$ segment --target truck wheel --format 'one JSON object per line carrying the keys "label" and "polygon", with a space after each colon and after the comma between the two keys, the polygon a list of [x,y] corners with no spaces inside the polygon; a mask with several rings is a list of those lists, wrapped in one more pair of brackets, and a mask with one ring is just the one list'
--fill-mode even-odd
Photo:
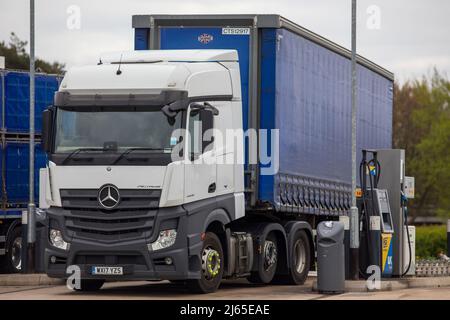
{"label": "truck wheel", "polygon": [[7,271],[10,273],[19,273],[21,270],[21,266],[22,240],[21,227],[15,227],[8,236],[7,243],[7,256],[6,254]]}
{"label": "truck wheel", "polygon": [[105,281],[106,280],[96,279],[81,279],[80,284],[80,288],[74,288],[75,291],[87,292],[92,291],[98,291],[103,285]]}
{"label": "truck wheel", "polygon": [[258,283],[265,284],[270,283],[274,277],[277,268],[278,256],[278,252],[277,241],[276,237],[273,233],[269,233],[264,242],[260,259],[259,258],[258,270],[251,273],[251,275],[247,278],[250,282],[254,283]]}
{"label": "truck wheel", "polygon": [[308,236],[304,230],[298,230],[295,235],[292,243],[292,247],[290,251],[292,253],[290,261],[290,272],[287,278],[288,284],[301,285],[305,282],[310,269],[310,242]]}
{"label": "truck wheel", "polygon": [[210,293],[216,291],[218,288],[222,279],[224,261],[222,245],[218,237],[214,233],[207,232],[204,239],[201,254],[201,279],[196,279],[188,280],[187,285],[189,290],[195,293]]}

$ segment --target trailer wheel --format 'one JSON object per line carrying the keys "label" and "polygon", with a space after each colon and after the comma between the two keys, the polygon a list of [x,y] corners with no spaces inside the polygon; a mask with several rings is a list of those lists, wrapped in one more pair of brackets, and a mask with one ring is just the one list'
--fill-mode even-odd
{"label": "trailer wheel", "polygon": [[22,246],[22,234],[21,227],[17,227],[12,230],[8,236],[7,243],[6,266],[8,273],[19,273],[21,270],[22,260],[21,262]]}
{"label": "trailer wheel", "polygon": [[276,236],[272,233],[269,233],[264,241],[261,254],[258,265],[258,270],[251,273],[251,275],[247,278],[249,282],[255,283],[266,284],[271,282],[275,275],[277,267],[278,259],[278,249]]}
{"label": "trailer wheel", "polygon": [[103,285],[105,281],[106,280],[98,279],[81,279],[80,284],[80,288],[74,288],[75,291],[87,292],[94,291],[98,291]]}
{"label": "trailer wheel", "polygon": [[189,290],[195,293],[210,293],[216,291],[218,288],[222,279],[224,266],[224,259],[222,246],[218,237],[213,233],[207,232],[204,239],[201,254],[201,279],[192,279],[187,281],[187,286]]}

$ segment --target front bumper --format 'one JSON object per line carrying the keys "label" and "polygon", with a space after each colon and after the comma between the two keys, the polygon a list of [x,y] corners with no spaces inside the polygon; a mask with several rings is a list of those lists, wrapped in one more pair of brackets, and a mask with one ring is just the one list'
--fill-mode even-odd
{"label": "front bumper", "polygon": [[[66,219],[70,212],[60,208],[51,208],[47,210],[46,237],[42,237],[44,252],[44,260],[45,270],[48,276],[58,278],[67,278],[72,274],[67,272],[69,266],[79,266],[81,278],[88,279],[135,280],[165,280],[200,279],[200,261],[201,241],[200,232],[188,234],[188,217],[180,206],[176,208],[158,209],[151,233],[144,233],[142,237],[123,240],[111,238],[107,241],[81,236],[67,227]],[[148,244],[156,240],[159,231],[169,228],[177,228],[177,237],[175,243],[170,247],[155,251],[149,251]],[[62,250],[53,246],[48,239],[48,232],[50,228],[58,228],[62,233],[65,241],[70,242],[69,250]],[[92,266],[123,266],[124,275],[91,275]],[[171,264],[166,264],[165,259],[169,257],[173,260]]]}

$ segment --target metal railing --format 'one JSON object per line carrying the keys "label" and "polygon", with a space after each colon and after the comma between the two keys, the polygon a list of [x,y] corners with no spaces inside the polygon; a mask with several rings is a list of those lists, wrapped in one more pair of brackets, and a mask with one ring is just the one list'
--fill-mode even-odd
{"label": "metal railing", "polygon": [[450,276],[450,261],[430,260],[421,260],[416,263],[416,277],[441,277]]}

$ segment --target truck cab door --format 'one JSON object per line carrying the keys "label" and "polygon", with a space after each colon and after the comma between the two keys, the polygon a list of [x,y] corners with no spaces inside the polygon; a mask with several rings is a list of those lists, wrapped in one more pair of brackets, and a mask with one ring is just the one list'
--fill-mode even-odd
{"label": "truck cab door", "polygon": [[214,127],[214,116],[212,110],[196,109],[189,108],[187,118],[186,147],[187,151],[185,154],[185,187],[184,202],[187,203],[214,197],[216,196],[217,181],[216,180],[216,160],[214,139],[211,134]]}

